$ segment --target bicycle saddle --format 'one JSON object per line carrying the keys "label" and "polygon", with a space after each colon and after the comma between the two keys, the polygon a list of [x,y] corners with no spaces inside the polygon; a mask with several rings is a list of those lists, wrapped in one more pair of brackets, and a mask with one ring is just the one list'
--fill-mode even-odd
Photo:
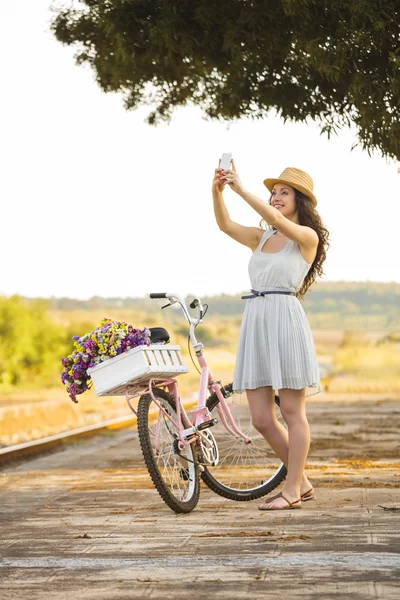
{"label": "bicycle saddle", "polygon": [[171,340],[169,334],[165,328],[159,327],[151,327],[149,329],[151,334],[150,338],[152,344],[163,342],[161,343],[167,343]]}

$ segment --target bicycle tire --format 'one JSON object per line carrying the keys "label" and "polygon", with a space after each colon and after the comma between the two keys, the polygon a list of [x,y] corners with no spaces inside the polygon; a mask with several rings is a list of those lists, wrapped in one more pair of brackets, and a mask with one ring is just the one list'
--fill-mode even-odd
{"label": "bicycle tire", "polygon": [[[218,479],[218,471],[209,466],[205,466],[204,470],[201,474],[202,481],[213,491],[222,497],[236,501],[248,501],[260,498],[268,494],[272,491],[286,478],[287,472],[285,465],[281,462],[281,466],[277,469],[273,475],[259,485],[249,489],[241,489],[229,486],[224,482]],[[206,405],[212,416],[218,418],[214,412],[219,402],[219,400],[216,393],[212,393],[207,400]],[[228,396],[232,394],[232,383],[222,386],[221,390],[223,394]],[[280,407],[279,396],[275,395],[275,403]]]}
{"label": "bicycle tire", "polygon": [[[188,497],[183,500],[175,496],[171,489],[171,481],[173,486],[175,482],[179,482],[179,478],[175,477],[170,478],[169,482],[164,480],[156,454],[153,446],[149,428],[149,423],[154,420],[150,415],[150,410],[151,406],[156,407],[151,396],[149,393],[141,396],[138,405],[138,430],[139,440],[143,457],[149,473],[155,487],[161,497],[168,507],[177,513],[188,513],[192,511],[198,503],[200,491],[200,482],[198,465],[191,445],[186,446],[185,450],[181,451],[186,453],[189,479],[185,479],[187,475],[184,473],[181,477],[182,480],[189,481],[188,488]],[[175,402],[173,398],[165,391],[159,388],[153,388],[153,392],[156,398],[163,402],[163,407],[172,412],[176,415]],[[171,436],[172,451],[171,456],[175,456],[179,459],[178,455],[174,450],[174,441]],[[185,470],[179,462],[176,467],[180,474]],[[166,419],[171,424],[167,426],[168,433],[171,433],[170,427],[173,428],[171,422]]]}

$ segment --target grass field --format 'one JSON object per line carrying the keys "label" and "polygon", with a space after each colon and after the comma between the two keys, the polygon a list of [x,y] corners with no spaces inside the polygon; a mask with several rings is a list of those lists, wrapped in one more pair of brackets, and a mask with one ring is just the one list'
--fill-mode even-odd
{"label": "grass field", "polygon": [[[320,328],[312,331],[321,368],[321,380],[325,391],[334,394],[400,394],[400,337],[384,331],[365,332]],[[72,403],[61,383],[57,383],[58,375],[53,386],[42,389],[19,388],[0,395],[0,445],[10,445],[128,414],[129,410],[123,397],[96,397],[92,390],[78,396],[79,404]],[[235,317],[231,319],[208,320],[206,326],[197,328],[196,333],[204,344],[208,362],[215,378],[227,383],[232,380],[235,358],[236,344],[241,320]],[[188,353],[186,327],[183,321],[176,320],[164,314],[153,320],[140,315],[133,315],[131,311],[123,311],[111,317],[135,323],[144,323],[148,326],[163,326],[171,333],[171,343],[180,344],[185,362],[189,369],[189,373],[178,378],[181,398],[192,398],[198,388],[199,377]],[[91,325],[99,322],[104,310],[97,314],[76,311],[72,314],[54,313],[53,318],[63,324],[73,322],[79,334],[85,333]]]}

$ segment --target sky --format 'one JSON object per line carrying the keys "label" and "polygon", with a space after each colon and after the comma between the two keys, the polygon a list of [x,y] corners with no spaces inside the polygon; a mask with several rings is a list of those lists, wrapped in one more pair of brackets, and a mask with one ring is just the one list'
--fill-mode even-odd
{"label": "sky", "polygon": [[[399,163],[351,146],[356,142],[356,127],[343,129],[329,139],[318,123],[285,123],[273,110],[264,120],[243,119],[235,123],[206,121],[200,108],[186,107],[175,110],[171,123],[152,126],[145,124],[148,106],[129,112],[124,109],[121,94],[106,94],[99,88],[89,67],[75,65],[73,49],[59,44],[49,31],[50,0],[22,0],[15,4],[9,0],[0,4],[0,49],[3,91],[0,97],[0,137],[2,224],[0,250],[3,261],[0,294],[87,299],[94,296],[135,297],[158,291],[198,295],[235,294],[249,289],[248,263],[252,252],[219,230],[214,217],[211,188],[214,171],[223,152],[232,152],[242,183],[248,191],[267,201],[270,195],[262,180],[278,176],[288,166],[305,170],[313,179],[318,211],[331,236],[323,276],[316,281],[365,281],[400,282],[400,271],[396,264],[399,253],[400,193]],[[231,219],[244,225],[258,226],[261,216],[227,186],[224,196]]]}

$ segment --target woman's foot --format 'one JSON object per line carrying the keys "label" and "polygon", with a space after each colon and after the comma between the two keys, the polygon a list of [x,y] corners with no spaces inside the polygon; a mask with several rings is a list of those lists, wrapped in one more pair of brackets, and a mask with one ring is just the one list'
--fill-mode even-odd
{"label": "woman's foot", "polygon": [[[282,493],[290,502],[292,502],[301,496],[303,500],[311,499],[314,498],[314,489],[307,477],[304,474],[300,486],[300,495],[295,498],[293,493],[289,489],[287,492],[284,485],[281,491],[271,496],[266,498],[262,504],[258,506],[260,510],[264,510],[266,505],[270,505],[274,501],[282,497]],[[278,504],[288,504],[284,502],[282,502]],[[305,498],[303,496],[306,494]]]}
{"label": "woman's foot", "polygon": [[293,497],[283,491],[282,495],[272,500],[267,500],[261,505],[259,507],[260,510],[280,510],[296,508],[301,508],[301,498],[297,497]]}
{"label": "woman's foot", "polygon": [[313,488],[312,484],[310,482],[307,477],[303,474],[303,477],[300,486],[300,495],[302,495],[306,493],[308,491]]}
{"label": "woman's foot", "polygon": [[295,494],[299,491],[300,493],[295,497],[298,498],[303,497],[308,491],[307,496],[314,496],[314,488],[304,473],[302,479],[300,486],[300,490],[294,490],[293,488],[289,488],[286,480],[281,490],[280,495],[282,494],[292,502]]}

